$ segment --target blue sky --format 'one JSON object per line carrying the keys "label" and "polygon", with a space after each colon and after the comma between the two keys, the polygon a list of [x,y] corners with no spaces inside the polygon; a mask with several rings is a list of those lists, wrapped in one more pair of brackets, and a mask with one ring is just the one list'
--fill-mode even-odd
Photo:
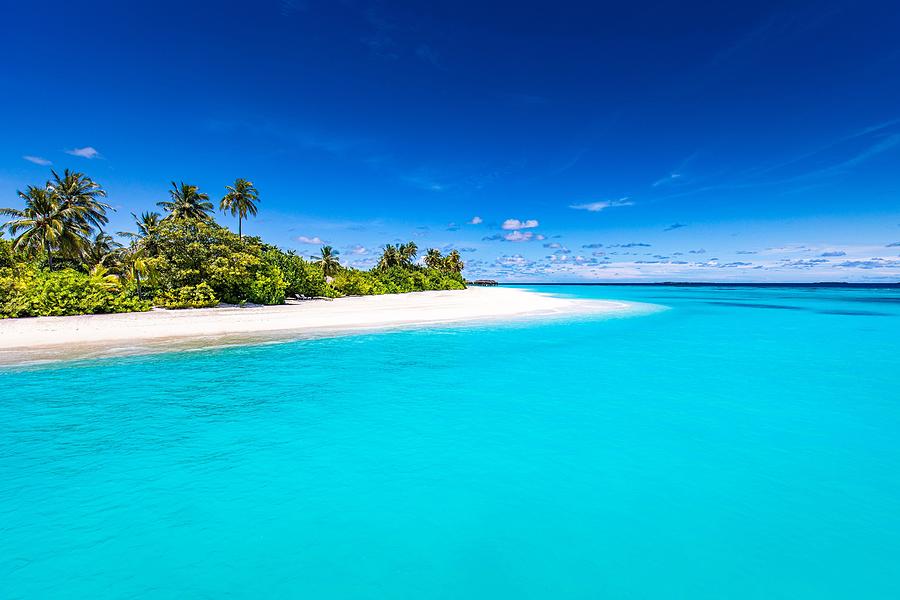
{"label": "blue sky", "polygon": [[900,15],[891,2],[615,3],[370,2],[299,0],[251,2],[81,2],[7,3],[2,9],[7,28],[0,40],[0,205],[18,206],[15,190],[46,179],[50,167],[82,170],[103,184],[117,210],[109,229],[127,229],[131,212],[146,211],[165,198],[169,180],[192,182],[217,199],[237,176],[252,179],[262,193],[261,214],[244,231],[311,255],[323,240],[339,248],[343,262],[368,267],[384,243],[413,239],[421,247],[460,248],[470,277],[491,276],[511,281],[654,280],[884,281],[900,279]]}

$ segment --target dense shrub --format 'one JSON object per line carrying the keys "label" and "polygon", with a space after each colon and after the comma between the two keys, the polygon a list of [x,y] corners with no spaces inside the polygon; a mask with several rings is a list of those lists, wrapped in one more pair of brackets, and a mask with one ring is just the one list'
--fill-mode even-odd
{"label": "dense shrub", "polygon": [[14,259],[12,247],[12,243],[2,237],[2,233],[0,233],[0,268],[8,267],[12,267],[14,263]]}
{"label": "dense shrub", "polygon": [[249,287],[248,294],[249,301],[260,304],[283,304],[285,299],[285,295],[288,285],[280,269],[274,265],[266,264],[264,269],[258,272]]}
{"label": "dense shrub", "polygon": [[60,316],[65,315],[111,313],[150,310],[151,303],[141,300],[129,289],[123,287],[116,276],[83,273],[70,269],[50,272],[27,264],[0,268],[0,317]]}
{"label": "dense shrub", "polygon": [[465,285],[460,274],[450,274],[434,269],[425,268],[414,265],[392,267],[381,270],[362,271],[354,269],[343,269],[335,276],[332,286],[339,295],[372,295],[446,289],[465,289]]}
{"label": "dense shrub", "polygon": [[285,295],[289,297],[300,296],[312,297],[329,296],[335,295],[333,287],[327,285],[326,280],[321,268],[291,252],[283,252],[275,248],[270,247],[263,253],[263,258],[266,263],[276,266],[281,272],[286,284]]}
{"label": "dense shrub", "polygon": [[220,302],[231,303],[283,304],[287,297],[332,297],[382,294],[444,289],[461,289],[465,287],[460,271],[448,263],[450,257],[430,256],[431,268],[413,264],[414,252],[390,265],[366,271],[330,264],[331,278],[325,278],[321,264],[265,244],[255,237],[240,237],[210,220],[180,219],[169,218],[155,222],[127,249],[112,241],[90,262],[76,256],[54,257],[54,271],[43,268],[46,261],[39,253],[31,258],[13,251],[10,240],[0,237],[0,317],[79,314],[147,310],[153,305],[168,308],[190,308],[214,306]]}
{"label": "dense shrub", "polygon": [[184,286],[176,289],[163,292],[154,299],[153,303],[157,306],[169,309],[179,309],[211,307],[216,306],[219,302],[210,286],[204,282],[194,286]]}
{"label": "dense shrub", "polygon": [[261,245],[255,238],[245,238],[242,242],[237,235],[211,222],[173,219],[162,222],[155,232],[153,240],[154,253],[146,259],[147,270],[153,274],[151,292],[160,297],[185,287],[193,287],[205,283],[211,288],[218,299],[224,302],[237,303],[249,300],[249,288],[263,264],[260,257]]}

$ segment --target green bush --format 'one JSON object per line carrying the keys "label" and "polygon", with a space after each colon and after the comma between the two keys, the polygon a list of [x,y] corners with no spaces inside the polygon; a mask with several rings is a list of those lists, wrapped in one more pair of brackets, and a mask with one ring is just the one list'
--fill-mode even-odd
{"label": "green bush", "polygon": [[[318,264],[261,242],[258,238],[239,236],[213,222],[184,219],[164,219],[131,248],[111,250],[107,261],[99,266],[82,264],[78,256],[54,256],[54,272],[41,267],[45,261],[40,254],[30,258],[13,251],[11,242],[0,235],[0,317],[59,315],[147,310],[154,304],[167,308],[213,307],[220,302],[231,303],[283,304],[287,296],[332,297],[382,294],[444,289],[461,289],[465,287],[461,274],[438,260],[430,269],[409,262],[368,271],[339,267],[329,282]],[[152,302],[140,298],[154,298]]]}
{"label": "green bush", "polygon": [[174,290],[166,291],[160,294],[154,299],[153,304],[160,307],[168,309],[179,309],[213,307],[220,303],[210,286],[204,282],[194,286],[183,286]]}
{"label": "green bush", "polygon": [[332,287],[338,295],[373,295],[433,290],[466,289],[461,275],[448,273],[434,269],[412,266],[397,266],[381,270],[362,271],[354,269],[343,269],[335,276]]}
{"label": "green bush", "polygon": [[151,304],[136,297],[131,290],[123,288],[117,277],[85,274],[71,269],[50,272],[30,265],[19,265],[11,268],[0,268],[0,317],[62,316],[67,315],[129,312],[150,310]]}
{"label": "green bush", "polygon": [[288,286],[280,269],[273,265],[268,265],[265,271],[257,273],[255,278],[249,286],[249,300],[254,303],[271,305],[284,303],[286,290]]}
{"label": "green bush", "polygon": [[8,267],[12,267],[14,263],[14,257],[12,247],[12,243],[2,237],[2,232],[0,232],[0,268]]}
{"label": "green bush", "polygon": [[329,289],[324,275],[320,267],[298,256],[292,252],[283,252],[274,248],[270,248],[265,251],[263,258],[265,262],[278,268],[282,273],[286,284],[285,295],[291,297],[298,296],[316,297],[334,295],[333,290]]}

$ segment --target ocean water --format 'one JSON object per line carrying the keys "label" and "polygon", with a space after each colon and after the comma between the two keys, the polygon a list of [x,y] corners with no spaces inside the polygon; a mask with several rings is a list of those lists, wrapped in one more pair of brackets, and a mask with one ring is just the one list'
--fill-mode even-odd
{"label": "ocean water", "polygon": [[540,288],[552,293],[657,303],[669,310],[633,317],[444,328],[0,370],[0,598],[553,598],[788,598],[900,599],[900,289],[620,287]]}

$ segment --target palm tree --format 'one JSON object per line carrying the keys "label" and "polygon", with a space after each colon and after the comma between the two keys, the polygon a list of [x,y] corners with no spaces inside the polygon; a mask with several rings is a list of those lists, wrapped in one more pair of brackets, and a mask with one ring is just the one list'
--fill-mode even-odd
{"label": "palm tree", "polygon": [[376,268],[381,270],[385,270],[392,267],[398,266],[400,263],[400,254],[398,248],[391,244],[386,244],[383,253]]}
{"label": "palm tree", "polygon": [[119,236],[127,238],[131,240],[132,244],[140,246],[150,254],[155,254],[156,245],[155,240],[158,233],[161,221],[161,214],[154,212],[143,212],[139,218],[135,213],[131,213],[138,231],[134,232],[117,232]]}
{"label": "palm tree", "polygon": [[97,183],[83,174],[65,169],[62,178],[56,171],[51,170],[52,178],[46,185],[47,190],[61,207],[70,207],[75,209],[73,217],[83,222],[89,229],[94,228],[100,230],[109,222],[105,212],[112,207],[98,198],[106,198],[106,191]]}
{"label": "palm tree", "polygon": [[398,246],[398,251],[400,258],[400,262],[405,265],[411,265],[416,257],[418,249],[417,245],[412,241]]}
{"label": "palm tree", "polygon": [[173,181],[171,190],[169,190],[171,200],[157,203],[161,208],[170,213],[165,219],[178,219],[210,220],[213,207],[207,194],[199,192],[198,187],[181,182],[180,186]]}
{"label": "palm tree", "polygon": [[335,275],[340,268],[340,264],[337,256],[339,252],[333,249],[333,247],[326,245],[321,248],[321,254],[317,257],[313,257],[314,263],[321,266],[324,276],[329,277]]}
{"label": "palm tree", "polygon": [[19,191],[18,196],[26,202],[23,210],[8,208],[0,209],[0,214],[13,218],[2,226],[8,228],[13,238],[13,249],[33,255],[42,252],[46,255],[48,268],[52,269],[52,252],[59,251],[73,255],[78,254],[84,245],[84,241],[90,230],[87,224],[86,209],[83,205],[61,204],[53,193],[47,188],[29,186],[26,192]]}
{"label": "palm tree", "polygon": [[460,253],[454,249],[448,255],[444,260],[446,270],[452,273],[460,274],[464,268],[464,264],[461,259]]}
{"label": "palm tree", "polygon": [[239,238],[242,239],[242,220],[249,215],[256,216],[258,210],[256,204],[259,200],[258,190],[254,186],[252,182],[240,178],[235,181],[234,186],[226,186],[227,193],[222,199],[220,205],[220,209],[224,211],[229,210],[233,216],[237,216],[239,221]]}
{"label": "palm tree", "polygon": [[141,240],[155,235],[161,222],[161,215],[156,212],[143,212],[139,218],[135,213],[131,213],[137,227],[138,232],[118,232],[118,235],[134,239]]}
{"label": "palm tree", "polygon": [[109,235],[101,231],[94,236],[82,250],[82,261],[89,270],[99,266],[101,267],[108,268],[112,265],[120,258],[122,245],[116,241]]}
{"label": "palm tree", "polygon": [[133,243],[131,247],[122,251],[123,275],[126,279],[133,279],[136,284],[136,290],[138,297],[142,297],[142,277],[153,279],[155,274],[152,261],[147,261],[147,251],[145,247],[139,243]]}
{"label": "palm tree", "polygon": [[432,248],[427,250],[424,260],[426,267],[433,269],[441,269],[444,265],[444,258],[439,250],[434,248]]}

